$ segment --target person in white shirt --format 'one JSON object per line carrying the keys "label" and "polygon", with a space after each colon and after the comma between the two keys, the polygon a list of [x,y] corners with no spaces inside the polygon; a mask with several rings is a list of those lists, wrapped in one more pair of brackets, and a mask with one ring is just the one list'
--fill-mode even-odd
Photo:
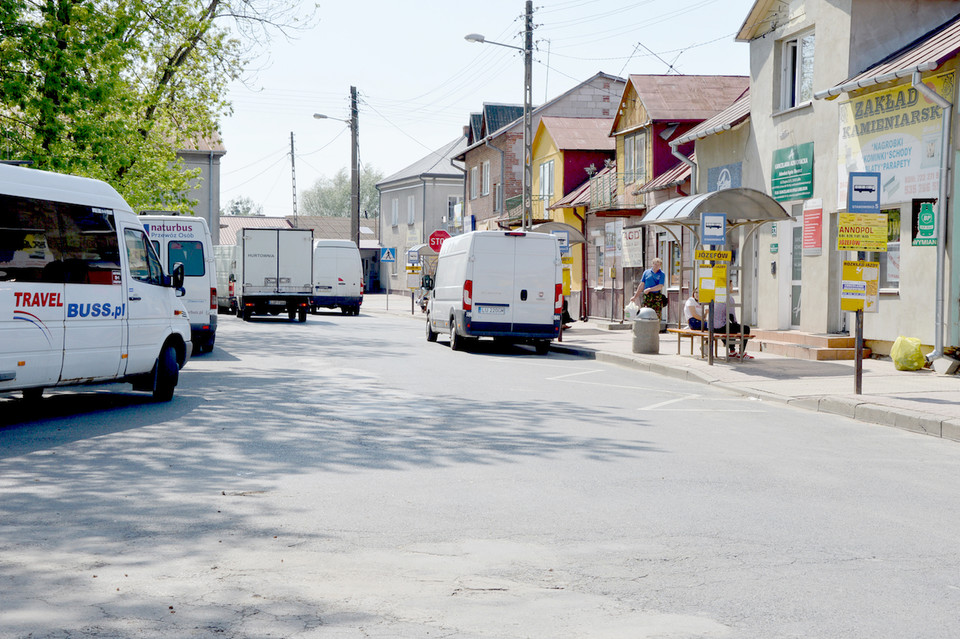
{"label": "person in white shirt", "polygon": [[683,311],[685,320],[690,328],[694,330],[703,330],[705,326],[703,319],[703,308],[699,301],[697,301],[697,289],[693,288],[688,298],[685,302]]}

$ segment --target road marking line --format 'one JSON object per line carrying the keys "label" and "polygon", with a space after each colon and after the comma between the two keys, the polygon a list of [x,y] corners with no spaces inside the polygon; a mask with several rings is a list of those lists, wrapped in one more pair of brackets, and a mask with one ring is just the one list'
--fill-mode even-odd
{"label": "road marking line", "polygon": [[653,410],[672,404],[679,402],[690,400],[698,397],[697,393],[688,395],[670,400],[668,400],[655,404],[645,407],[639,409],[641,410]]}

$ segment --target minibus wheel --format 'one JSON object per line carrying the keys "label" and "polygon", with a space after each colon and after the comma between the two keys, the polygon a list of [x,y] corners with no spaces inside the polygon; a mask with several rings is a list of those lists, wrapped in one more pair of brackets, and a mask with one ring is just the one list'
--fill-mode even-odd
{"label": "minibus wheel", "polygon": [[175,348],[168,344],[163,349],[157,360],[156,367],[156,374],[153,395],[154,400],[163,402],[171,400],[178,381],[179,371],[179,367]]}
{"label": "minibus wheel", "polygon": [[435,331],[433,329],[430,316],[428,315],[426,319],[426,338],[428,342],[436,342],[439,334]]}

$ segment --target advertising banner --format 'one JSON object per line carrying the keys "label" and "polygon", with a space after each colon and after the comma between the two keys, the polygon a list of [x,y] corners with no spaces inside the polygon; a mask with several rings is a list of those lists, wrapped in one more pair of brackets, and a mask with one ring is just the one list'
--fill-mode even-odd
{"label": "advertising banner", "polygon": [[822,230],[823,208],[821,199],[812,199],[805,202],[803,208],[803,256],[818,256],[822,254]]}
{"label": "advertising banner", "polygon": [[621,229],[622,261],[623,268],[642,268],[644,264],[643,254],[642,231],[641,227]]}
{"label": "advertising banner", "polygon": [[888,219],[886,214],[862,214],[838,213],[838,243],[837,250],[844,250],[886,252],[888,235]]}
{"label": "advertising banner", "polygon": [[[881,174],[880,205],[910,201],[914,198],[933,197],[937,195],[940,174],[942,110],[913,87],[903,85],[892,89],[867,94],[839,105],[838,186],[838,202],[847,202],[848,176],[850,172],[877,172]],[[955,92],[954,72],[925,78],[924,83],[951,102]]]}

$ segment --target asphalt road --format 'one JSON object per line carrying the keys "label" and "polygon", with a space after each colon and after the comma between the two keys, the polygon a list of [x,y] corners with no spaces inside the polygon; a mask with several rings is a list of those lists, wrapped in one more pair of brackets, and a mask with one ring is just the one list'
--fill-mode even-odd
{"label": "asphalt road", "polygon": [[951,638],[960,637],[960,513],[954,491],[960,482],[960,446],[951,442],[730,395],[718,390],[583,359],[485,343],[464,354],[424,340],[422,322],[365,313],[360,316],[312,315],[306,324],[267,320],[246,323],[222,315],[216,351],[190,360],[172,403],[157,404],[121,385],[57,391],[30,412],[17,398],[0,400],[0,637],[345,637],[522,637]]}

